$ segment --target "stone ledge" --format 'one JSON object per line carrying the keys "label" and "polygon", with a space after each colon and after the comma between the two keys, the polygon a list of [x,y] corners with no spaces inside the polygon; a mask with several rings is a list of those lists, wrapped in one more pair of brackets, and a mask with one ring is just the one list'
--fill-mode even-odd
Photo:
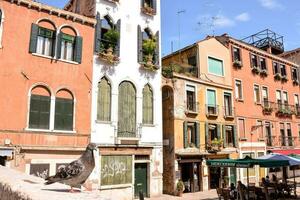
{"label": "stone ledge", "polygon": [[87,200],[91,200],[98,199],[96,200],[107,199],[111,199],[104,196],[106,194],[102,194],[98,191],[89,192],[85,191],[74,193],[69,193],[70,187],[62,184],[57,183],[50,185],[44,185],[44,180],[40,178],[32,176],[26,175],[20,172],[4,167],[0,166],[0,199],[3,200],[49,200],[50,197],[53,200],[83,200],[81,199]]}

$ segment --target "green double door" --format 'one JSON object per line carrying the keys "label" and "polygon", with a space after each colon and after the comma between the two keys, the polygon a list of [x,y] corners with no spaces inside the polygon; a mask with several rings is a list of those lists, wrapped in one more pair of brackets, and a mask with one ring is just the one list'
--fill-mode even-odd
{"label": "green double door", "polygon": [[139,197],[139,193],[142,192],[145,198],[149,196],[148,193],[147,169],[147,163],[136,163],[135,166],[135,186],[134,184],[135,197]]}

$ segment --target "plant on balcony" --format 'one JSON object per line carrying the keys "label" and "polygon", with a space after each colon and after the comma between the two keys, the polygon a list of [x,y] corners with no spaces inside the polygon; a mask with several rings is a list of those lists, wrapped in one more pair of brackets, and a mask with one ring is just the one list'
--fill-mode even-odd
{"label": "plant on balcony", "polygon": [[294,85],[299,85],[299,80],[294,79],[293,82]]}
{"label": "plant on balcony", "polygon": [[111,64],[115,64],[115,63],[119,62],[119,58],[114,53],[114,49],[115,49],[118,42],[119,38],[120,37],[119,32],[114,29],[110,29],[104,34],[103,38],[103,42],[101,42],[101,50],[103,51],[100,51],[99,56],[101,59]]}
{"label": "plant on balcony", "polygon": [[256,74],[259,74],[260,73],[260,69],[256,66],[253,66],[252,68],[252,72]]}
{"label": "plant on balcony", "polygon": [[263,113],[266,114],[271,114],[273,112],[273,108],[271,107],[263,107]]}
{"label": "plant on balcony", "polygon": [[274,76],[275,80],[281,80],[282,78],[281,74],[280,73],[276,73]]}
{"label": "plant on balcony", "polygon": [[264,69],[260,71],[260,75],[265,76],[269,75],[268,74],[267,70],[265,69]]}
{"label": "plant on balcony", "polygon": [[289,116],[293,115],[293,111],[291,109],[287,108],[280,108],[277,112],[278,115],[281,116],[285,116],[289,117]]}
{"label": "plant on balcony", "polygon": [[233,66],[237,68],[241,68],[242,66],[242,62],[239,60],[234,60],[233,62]]}
{"label": "plant on balcony", "polygon": [[152,71],[154,71],[158,70],[158,66],[157,66],[153,63],[153,59],[157,45],[155,36],[154,38],[150,38],[143,41],[143,47],[142,45],[144,56],[144,60],[143,67]]}
{"label": "plant on balcony", "polygon": [[223,140],[222,139],[214,138],[211,142],[211,146],[212,150],[220,151],[223,144]]}
{"label": "plant on balcony", "polygon": [[173,74],[173,70],[171,65],[167,66],[162,67],[162,75],[166,78],[172,78]]}
{"label": "plant on balcony", "polygon": [[178,193],[179,194],[177,195],[181,197],[183,193],[185,187],[183,182],[180,178],[177,183],[176,188]]}
{"label": "plant on balcony", "polygon": [[145,14],[150,15],[152,16],[156,14],[155,9],[154,11],[154,7],[153,9],[150,5],[149,6],[147,2],[144,2],[144,4],[142,8],[141,7],[141,11]]}
{"label": "plant on balcony", "polygon": [[288,80],[287,76],[282,76],[281,80],[284,82],[287,82]]}

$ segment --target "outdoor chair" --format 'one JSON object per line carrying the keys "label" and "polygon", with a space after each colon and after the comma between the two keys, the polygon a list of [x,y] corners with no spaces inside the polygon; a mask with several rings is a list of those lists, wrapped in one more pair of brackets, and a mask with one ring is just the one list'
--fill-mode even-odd
{"label": "outdoor chair", "polygon": [[217,188],[216,191],[217,191],[218,199],[221,200],[222,196],[222,188]]}

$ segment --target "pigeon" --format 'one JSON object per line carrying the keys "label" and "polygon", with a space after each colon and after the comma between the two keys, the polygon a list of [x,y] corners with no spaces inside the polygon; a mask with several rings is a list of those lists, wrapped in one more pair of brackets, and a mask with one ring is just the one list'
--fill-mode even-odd
{"label": "pigeon", "polygon": [[85,151],[78,160],[76,160],[65,166],[61,166],[58,170],[56,174],[45,179],[46,180],[45,185],[56,183],[56,182],[65,184],[70,186],[71,188],[70,192],[74,192],[73,187],[82,186],[80,185],[84,184],[87,179],[92,172],[95,166],[94,153],[93,151],[96,149],[96,144],[92,143],[90,143],[87,147]]}

